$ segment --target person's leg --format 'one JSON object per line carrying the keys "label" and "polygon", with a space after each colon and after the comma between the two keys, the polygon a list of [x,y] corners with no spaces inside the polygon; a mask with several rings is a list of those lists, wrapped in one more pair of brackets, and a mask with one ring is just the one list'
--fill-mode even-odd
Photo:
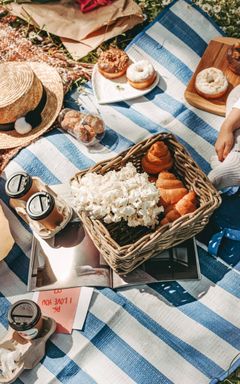
{"label": "person's leg", "polygon": [[[234,145],[230,152],[227,156],[223,162],[219,161],[217,155],[211,158],[211,164],[212,170],[208,176],[210,180],[218,190],[220,190],[229,187],[236,186],[240,185],[240,128],[234,132]],[[238,103],[240,108],[240,90],[240,85],[233,90],[229,96],[227,103],[226,110],[226,115],[227,117],[235,104]],[[240,127],[240,121],[239,124]]]}

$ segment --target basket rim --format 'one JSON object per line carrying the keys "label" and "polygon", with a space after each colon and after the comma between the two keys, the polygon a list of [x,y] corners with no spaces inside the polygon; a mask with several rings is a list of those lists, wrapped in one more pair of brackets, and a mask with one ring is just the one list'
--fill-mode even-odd
{"label": "basket rim", "polygon": [[[99,167],[103,165],[104,164],[108,164],[111,160],[111,162],[115,162],[120,157],[124,159],[123,161],[127,161],[127,157],[128,158],[133,155],[132,154],[132,153],[134,149],[134,153],[139,145],[140,147],[142,143],[145,143],[146,148],[151,146],[152,144],[160,139],[172,139],[178,143],[179,144],[176,138],[173,134],[164,132],[162,132],[147,138],[133,145],[119,154],[115,155],[115,156],[108,159],[103,160],[95,164],[90,167],[85,168],[76,173],[73,177],[70,178],[70,183],[76,179],[76,177],[84,173],[88,173],[97,166]],[[185,151],[189,157],[190,156],[188,152],[185,150]],[[196,164],[200,171],[202,172],[198,165]],[[204,172],[203,175],[205,176]]]}
{"label": "basket rim", "polygon": [[[157,225],[154,231],[146,234],[136,241],[122,246],[115,241],[102,221],[98,219],[93,219],[84,212],[77,212],[80,218],[88,231],[91,232],[88,221],[90,222],[93,229],[100,236],[104,236],[99,230],[99,226],[104,227],[104,230],[111,241],[111,246],[108,242],[108,247],[111,247],[111,251],[117,255],[127,253],[128,257],[131,253],[136,255],[139,250],[143,250],[149,246],[153,241],[158,239],[163,234],[168,231],[173,232],[181,225],[181,228],[185,228],[196,219],[196,216],[203,217],[210,213],[220,205],[221,201],[221,196],[201,169],[185,148],[176,138],[172,133],[162,132],[147,138],[142,141],[137,143],[121,153],[110,159],[101,161],[94,165],[75,174],[75,176],[70,179],[70,184],[87,173],[92,172],[99,172],[104,174],[104,168],[111,163],[113,164],[120,160],[121,164],[124,165],[129,161],[131,161],[131,157],[136,153],[138,153],[139,149],[146,150],[154,143],[159,140],[165,140],[172,141],[177,145],[181,147],[181,151],[186,155],[191,164],[197,171],[197,176],[201,178],[208,186],[212,194],[212,200],[207,202],[199,207],[193,212],[182,216],[173,222],[161,226]],[[205,214],[201,213],[204,209]]]}

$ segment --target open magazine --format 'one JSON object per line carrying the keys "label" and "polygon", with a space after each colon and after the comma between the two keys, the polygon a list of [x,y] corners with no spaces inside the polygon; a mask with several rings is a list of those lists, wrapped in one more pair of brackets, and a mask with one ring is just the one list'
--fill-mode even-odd
{"label": "open magazine", "polygon": [[110,268],[94,245],[80,221],[74,221],[69,223],[67,227],[53,238],[48,240],[33,237],[31,259],[29,271],[28,285],[28,289],[33,291],[66,288],[81,286],[107,287],[116,288],[125,287],[131,285],[138,285],[162,281],[186,279],[200,279],[200,273],[197,249],[194,238],[162,252],[142,264],[132,272],[124,276],[119,276]]}

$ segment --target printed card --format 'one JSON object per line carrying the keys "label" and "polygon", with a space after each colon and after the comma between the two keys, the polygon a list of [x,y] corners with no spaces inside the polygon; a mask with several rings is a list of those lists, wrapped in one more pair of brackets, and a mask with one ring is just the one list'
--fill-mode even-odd
{"label": "printed card", "polygon": [[40,307],[42,311],[43,315],[48,316],[52,318],[56,321],[57,325],[56,333],[65,333],[70,334],[72,331],[72,329],[82,329],[87,313],[91,298],[93,290],[92,288],[82,288],[78,287],[76,288],[64,289],[60,289],[44,291],[39,292],[35,293],[33,299],[37,302]]}

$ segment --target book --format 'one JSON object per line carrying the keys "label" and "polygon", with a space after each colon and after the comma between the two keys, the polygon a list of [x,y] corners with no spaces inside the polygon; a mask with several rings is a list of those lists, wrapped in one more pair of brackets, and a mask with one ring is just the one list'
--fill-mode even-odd
{"label": "book", "polygon": [[38,237],[33,236],[32,248],[28,281],[28,290],[35,291],[61,289],[75,287],[101,287],[120,288],[133,285],[139,285],[163,281],[200,279],[200,271],[197,248],[195,238],[190,239],[174,247],[160,252],[154,257],[146,261],[137,268],[126,275],[120,276],[111,269],[97,249],[80,221],[76,219],[69,223],[66,228],[53,238],[48,240],[44,240]]}

